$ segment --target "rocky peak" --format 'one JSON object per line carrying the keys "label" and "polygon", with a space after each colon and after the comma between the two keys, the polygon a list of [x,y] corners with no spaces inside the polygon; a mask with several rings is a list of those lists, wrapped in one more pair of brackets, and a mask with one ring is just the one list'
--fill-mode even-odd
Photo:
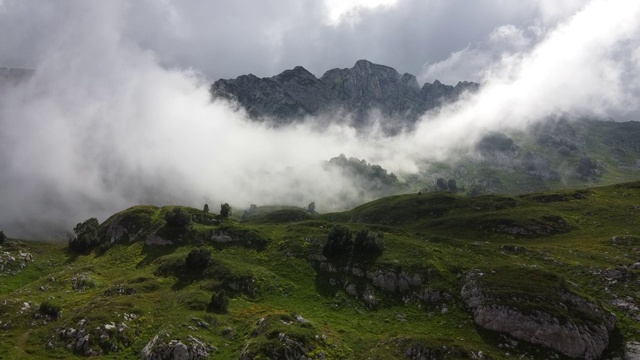
{"label": "rocky peak", "polygon": [[307,115],[315,115],[341,109],[353,115],[357,126],[365,126],[371,110],[378,110],[383,116],[399,120],[400,127],[411,126],[421,114],[444,103],[454,101],[465,91],[475,91],[480,85],[468,82],[459,82],[455,87],[443,84],[436,80],[433,84],[425,84],[421,89],[414,75],[406,73],[402,75],[391,67],[372,63],[366,60],[358,60],[352,68],[337,68],[326,71],[319,79],[300,65],[269,78],[259,78],[253,75],[244,75],[234,79],[216,81],[211,88],[212,96],[234,99],[254,118],[269,118],[278,123],[288,123]]}

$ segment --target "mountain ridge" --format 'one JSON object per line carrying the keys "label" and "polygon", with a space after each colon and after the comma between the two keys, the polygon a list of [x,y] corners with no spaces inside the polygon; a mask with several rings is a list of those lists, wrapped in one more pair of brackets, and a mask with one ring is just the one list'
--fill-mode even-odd
{"label": "mountain ridge", "polygon": [[442,84],[438,79],[432,83],[426,83],[420,87],[415,76],[408,73],[401,74],[392,67],[376,64],[366,60],[358,60],[352,68],[336,68],[328,70],[319,79],[300,65],[271,77],[259,78],[252,74],[240,76],[234,79],[220,79],[212,84],[210,90],[214,98],[234,99],[243,107],[252,118],[269,118],[278,123],[289,123],[306,116],[342,110],[352,114],[357,124],[364,125],[371,109],[378,109],[383,116],[397,118],[410,126],[425,112],[436,108],[444,103],[458,100],[463,93],[476,91],[480,85],[473,82],[461,81],[454,86]]}

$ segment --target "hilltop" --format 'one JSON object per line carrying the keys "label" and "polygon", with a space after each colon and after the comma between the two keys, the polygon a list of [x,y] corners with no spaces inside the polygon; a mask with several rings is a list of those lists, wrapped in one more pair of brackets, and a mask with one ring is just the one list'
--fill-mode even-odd
{"label": "hilltop", "polygon": [[321,214],[294,207],[257,207],[242,221],[192,208],[177,206],[138,206],[122,211],[100,223],[91,219],[79,225],[73,251],[66,244],[9,239],[2,245],[0,295],[0,358],[68,358],[73,355],[105,358],[274,359],[496,359],[523,358],[632,359],[640,354],[640,295],[640,235],[637,224],[640,213],[640,182],[633,182],[603,187],[512,195],[463,196],[447,192],[405,194],[383,198],[341,213]]}

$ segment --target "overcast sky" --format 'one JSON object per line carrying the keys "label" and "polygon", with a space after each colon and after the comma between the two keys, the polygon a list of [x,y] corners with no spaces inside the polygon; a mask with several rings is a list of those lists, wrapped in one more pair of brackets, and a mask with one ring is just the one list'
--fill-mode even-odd
{"label": "overcast sky", "polygon": [[[589,1],[581,0],[333,0],[246,0],[224,1],[186,0],[158,0],[116,1],[105,6],[96,2],[86,5],[82,1],[2,0],[0,7],[0,67],[36,67],[47,48],[52,36],[60,27],[92,15],[90,7],[107,7],[102,15],[107,18],[116,10],[118,18],[112,25],[120,27],[122,39],[150,52],[165,66],[199,69],[210,79],[228,78],[250,73],[260,76],[270,76],[297,65],[303,66],[318,76],[335,67],[351,67],[358,59],[365,59],[420,76],[420,80],[432,82],[436,76],[451,82],[462,80],[481,80],[478,71],[505,51],[526,48],[535,45],[535,37],[576,13]],[[466,52],[458,64],[438,64],[461,52]],[[91,32],[67,36],[90,36]]]}
{"label": "overcast sky", "polygon": [[[519,130],[560,115],[576,119],[584,116],[636,121],[640,95],[640,1],[618,0],[451,0],[299,1],[109,0],[0,0],[0,66],[36,69],[30,79],[11,88],[0,87],[0,227],[10,236],[52,237],[50,229],[72,229],[76,223],[93,216],[102,221],[115,212],[136,204],[183,204],[199,207],[227,202],[240,209],[251,204],[286,204],[304,206],[314,200],[320,212],[352,207],[359,194],[355,183],[321,167],[323,162],[342,153],[380,165],[401,176],[424,170],[423,161],[452,161],[450,155],[472,151],[474,142],[490,131]],[[250,73],[268,77],[300,64],[320,77],[327,69],[351,67],[360,58],[416,75],[420,82],[471,80],[483,82],[480,92],[453,105],[423,115],[414,131],[389,138],[375,132],[363,137],[345,123],[318,130],[316,118],[292,127],[274,129],[248,120],[244,111],[222,100],[212,101],[208,91],[211,81]]]}

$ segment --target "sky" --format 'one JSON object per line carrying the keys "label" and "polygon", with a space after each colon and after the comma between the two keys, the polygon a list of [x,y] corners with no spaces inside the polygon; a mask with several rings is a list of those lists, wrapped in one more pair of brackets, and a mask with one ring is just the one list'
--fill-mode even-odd
{"label": "sky", "polygon": [[[342,153],[376,163],[399,175],[419,171],[421,161],[447,161],[453,150],[463,151],[489,131],[514,130],[563,114],[631,120],[637,119],[640,90],[640,2],[619,0],[518,0],[378,0],[374,1],[240,0],[231,2],[192,0],[130,0],[94,1],[0,0],[0,67],[35,69],[32,77],[17,86],[0,87],[0,225],[9,236],[55,238],[89,216],[102,221],[115,212],[136,204],[181,204],[199,207],[227,202],[236,208],[277,203],[304,206],[314,200],[319,211],[341,210],[353,202],[357,184],[323,167],[321,163]],[[349,68],[361,58],[416,75],[420,83],[438,80],[451,85],[463,79],[482,82],[482,91],[455,104],[423,116],[415,131],[390,138],[374,132],[363,136],[343,123],[318,130],[312,117],[305,123],[277,130],[251,121],[235,104],[211,100],[208,90],[211,81],[251,73],[266,78],[299,64],[320,77],[328,68]]]}

